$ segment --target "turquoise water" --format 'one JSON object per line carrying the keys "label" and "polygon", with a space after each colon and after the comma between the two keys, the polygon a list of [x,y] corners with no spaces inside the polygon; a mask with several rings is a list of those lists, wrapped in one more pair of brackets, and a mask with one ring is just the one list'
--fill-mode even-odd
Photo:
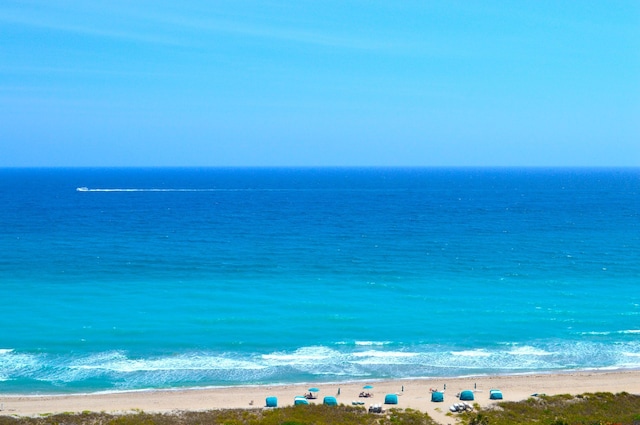
{"label": "turquoise water", "polygon": [[562,370],[640,368],[640,169],[465,169],[376,168],[188,169],[0,169],[0,393],[59,393],[183,387],[358,380],[558,371]]}

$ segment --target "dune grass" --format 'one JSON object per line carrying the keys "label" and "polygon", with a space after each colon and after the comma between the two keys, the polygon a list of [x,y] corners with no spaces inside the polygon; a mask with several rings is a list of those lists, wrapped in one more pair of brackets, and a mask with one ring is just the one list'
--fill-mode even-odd
{"label": "dune grass", "polygon": [[640,396],[623,392],[618,394],[606,393],[589,393],[577,396],[566,395],[531,397],[527,400],[519,402],[501,402],[492,408],[462,415],[463,423],[471,425],[501,425],[528,424],[532,423],[548,425],[640,425]]}
{"label": "dune grass", "polygon": [[383,414],[370,414],[364,409],[360,407],[344,406],[306,405],[260,410],[235,409],[215,410],[200,412],[176,412],[164,414],[142,412],[119,415],[103,413],[91,413],[50,415],[35,417],[16,417],[0,416],[0,425],[206,425],[210,424],[231,425],[309,425],[313,424],[340,425],[391,425],[396,424],[419,425],[437,425],[426,413],[408,409],[404,410],[396,409],[391,409]]}

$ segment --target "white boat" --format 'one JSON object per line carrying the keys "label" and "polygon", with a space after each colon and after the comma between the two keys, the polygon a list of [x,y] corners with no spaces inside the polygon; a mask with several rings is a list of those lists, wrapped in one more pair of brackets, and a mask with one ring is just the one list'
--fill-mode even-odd
{"label": "white boat", "polygon": [[86,187],[79,187],[75,189],[77,190],[75,191],[83,192],[87,192],[89,189]]}

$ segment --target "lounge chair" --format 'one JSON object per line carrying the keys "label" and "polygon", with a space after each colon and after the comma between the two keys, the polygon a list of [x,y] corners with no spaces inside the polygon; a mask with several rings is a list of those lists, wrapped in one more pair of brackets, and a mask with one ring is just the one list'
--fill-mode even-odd
{"label": "lounge chair", "polygon": [[294,399],[294,405],[308,405],[309,403],[307,399],[303,396],[296,396]]}
{"label": "lounge chair", "polygon": [[383,411],[383,409],[381,405],[379,404],[372,404],[374,405],[370,405],[369,410],[368,408],[369,413],[382,413]]}

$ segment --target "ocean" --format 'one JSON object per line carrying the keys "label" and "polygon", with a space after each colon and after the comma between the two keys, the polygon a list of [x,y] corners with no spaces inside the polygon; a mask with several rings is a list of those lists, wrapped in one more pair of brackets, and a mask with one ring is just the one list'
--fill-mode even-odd
{"label": "ocean", "polygon": [[640,360],[640,168],[122,168],[35,169],[0,168],[0,394],[58,394],[174,388],[377,380],[398,378],[537,373],[592,369],[639,369]]}

